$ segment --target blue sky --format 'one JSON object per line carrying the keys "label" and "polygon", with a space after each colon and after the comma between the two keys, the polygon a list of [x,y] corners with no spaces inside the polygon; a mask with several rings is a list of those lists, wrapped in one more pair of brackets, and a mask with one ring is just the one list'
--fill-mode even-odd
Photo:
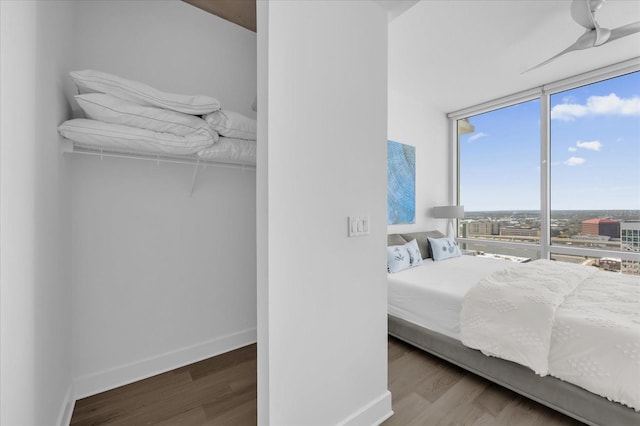
{"label": "blue sky", "polygon": [[[573,210],[640,209],[640,72],[559,93],[551,96],[551,208],[555,210]],[[540,121],[539,117],[540,101],[536,100],[471,117],[470,121],[475,127],[475,131],[460,137],[460,168],[461,202],[467,211],[490,210],[538,210],[540,205]]]}

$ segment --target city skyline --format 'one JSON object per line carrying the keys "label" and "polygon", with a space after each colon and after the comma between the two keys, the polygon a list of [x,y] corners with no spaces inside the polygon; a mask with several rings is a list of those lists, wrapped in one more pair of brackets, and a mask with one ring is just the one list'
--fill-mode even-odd
{"label": "city skyline", "polygon": [[[565,210],[640,210],[640,71],[552,95],[550,101],[551,114],[550,127],[550,207],[552,211]],[[469,119],[476,131],[460,136],[460,201],[467,211],[520,211],[540,209],[540,99],[534,100],[474,116]]]}
{"label": "city skyline", "polygon": [[[640,214],[640,209],[552,209],[551,212],[554,213],[559,213],[561,212],[566,213],[570,212],[577,213],[585,212],[598,213],[598,215],[615,212],[633,212],[636,214]],[[540,214],[540,209],[530,209],[518,210],[510,209],[492,210],[494,209],[486,210],[468,210],[465,206],[465,216],[469,214],[486,213],[490,213],[517,214],[532,213]],[[640,216],[638,219],[640,220]]]}

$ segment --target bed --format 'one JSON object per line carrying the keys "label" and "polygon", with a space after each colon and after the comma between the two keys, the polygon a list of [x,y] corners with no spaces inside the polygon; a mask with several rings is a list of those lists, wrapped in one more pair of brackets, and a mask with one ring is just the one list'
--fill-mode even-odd
{"label": "bed", "polygon": [[[467,334],[468,324],[460,320],[463,308],[467,315],[478,314],[465,298],[472,288],[477,289],[490,276],[500,276],[506,270],[510,271],[520,266],[512,262],[467,255],[463,255],[451,259],[435,262],[428,258],[424,260],[424,264],[388,275],[388,329],[390,335],[426,351],[585,423],[593,425],[640,425],[640,412],[620,403],[611,401],[606,398],[577,385],[546,374],[551,370],[551,374],[563,374],[554,363],[549,366],[534,364],[527,366],[495,356],[487,356],[480,350],[467,347],[461,340],[471,340]],[[634,323],[639,316],[636,311],[631,318],[633,336],[625,344],[629,360],[635,367],[630,371],[625,370],[634,393],[640,393],[640,380],[634,385],[640,345],[640,323]],[[590,287],[585,284],[587,296],[573,296],[573,288],[579,285],[569,286],[566,297],[567,305],[583,305],[591,302],[596,309],[602,308],[597,301],[602,295],[592,291],[603,282],[597,282]],[[557,345],[557,349],[549,352],[552,360],[568,350],[582,350],[574,346]],[[389,236],[389,245],[395,245],[418,235],[404,235],[404,238],[393,235]],[[558,315],[568,321],[574,320],[572,311],[564,307],[557,309]],[[571,328],[555,327],[553,339],[560,340]],[[532,262],[521,266],[534,270],[546,265]],[[477,327],[483,332],[492,327]],[[627,283],[638,284],[632,277]],[[629,404],[637,409],[637,401]],[[492,353],[485,346],[482,351]],[[603,276],[598,274],[596,281]],[[538,306],[546,306],[546,302]]]}

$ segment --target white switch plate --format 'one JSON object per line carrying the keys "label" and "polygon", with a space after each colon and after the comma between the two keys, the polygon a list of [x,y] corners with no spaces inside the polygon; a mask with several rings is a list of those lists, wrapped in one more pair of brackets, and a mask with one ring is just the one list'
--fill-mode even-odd
{"label": "white switch plate", "polygon": [[348,216],[348,236],[353,237],[369,235],[370,224],[369,223],[369,216]]}

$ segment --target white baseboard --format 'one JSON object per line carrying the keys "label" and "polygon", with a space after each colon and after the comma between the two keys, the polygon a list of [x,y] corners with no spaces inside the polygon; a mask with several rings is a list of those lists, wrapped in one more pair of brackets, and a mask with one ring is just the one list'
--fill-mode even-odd
{"label": "white baseboard", "polygon": [[379,425],[393,415],[392,406],[392,399],[390,391],[386,391],[382,395],[360,409],[338,424],[341,426],[366,426]]}
{"label": "white baseboard", "polygon": [[223,336],[201,343],[142,360],[103,371],[82,376],[74,379],[73,388],[74,400],[80,399],[89,396],[159,374],[230,351],[256,342],[257,338],[256,327],[235,333]]}
{"label": "white baseboard", "polygon": [[69,426],[71,419],[75,402],[75,400],[72,396],[72,385],[69,386],[65,395],[56,424],[59,426]]}

